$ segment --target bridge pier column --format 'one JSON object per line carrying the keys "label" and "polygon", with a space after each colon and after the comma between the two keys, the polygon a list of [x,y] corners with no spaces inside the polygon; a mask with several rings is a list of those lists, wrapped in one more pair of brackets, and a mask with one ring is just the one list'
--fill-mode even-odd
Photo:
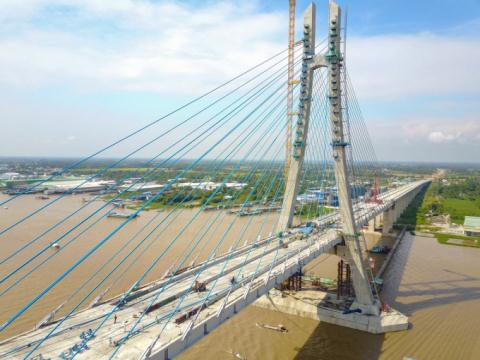
{"label": "bridge pier column", "polygon": [[403,214],[407,206],[409,201],[407,197],[408,196],[403,196],[400,200],[400,210],[399,217]]}
{"label": "bridge pier column", "polygon": [[382,232],[384,235],[388,235],[391,230],[393,226],[395,213],[395,209],[391,208],[383,212],[383,227]]}
{"label": "bridge pier column", "polygon": [[409,193],[400,198],[399,201],[399,212],[397,218],[398,219],[404,212],[410,202],[412,198],[411,195],[413,194]]}
{"label": "bridge pier column", "polygon": [[368,225],[368,231],[370,232],[374,232],[376,227],[376,217],[373,217],[375,218],[369,220]]}
{"label": "bridge pier column", "polygon": [[394,213],[393,222],[393,223],[401,216],[402,210],[402,198],[400,197],[395,203]]}
{"label": "bridge pier column", "polygon": [[377,226],[381,226],[383,223],[383,213],[380,214],[375,217],[375,219]]}

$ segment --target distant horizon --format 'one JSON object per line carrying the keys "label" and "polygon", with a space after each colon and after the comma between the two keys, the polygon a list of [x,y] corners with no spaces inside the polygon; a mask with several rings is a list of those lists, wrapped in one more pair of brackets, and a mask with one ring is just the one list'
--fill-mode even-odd
{"label": "distant horizon", "polygon": [[[377,160],[376,163],[381,164],[409,164],[432,165],[476,165],[480,166],[480,161],[476,162],[468,162],[470,161],[459,162],[426,161],[418,160]],[[5,160],[53,160],[66,161],[70,160],[75,161],[81,160],[85,158],[80,156],[64,156],[66,157],[58,156],[0,156],[0,161]],[[99,161],[115,161],[121,159],[121,157],[103,157],[99,156],[88,160],[84,163]],[[132,157],[125,160],[125,162],[150,160],[150,158],[144,157]],[[185,161],[190,161],[197,160],[194,158],[190,158],[186,157],[178,160]],[[231,159],[226,162],[232,162],[241,161],[241,159]],[[201,162],[214,160],[215,159],[205,158]],[[367,163],[372,161],[358,161],[355,163]],[[251,159],[245,162],[255,161],[259,159]],[[284,160],[276,160],[274,162],[280,163]],[[163,161],[163,158],[160,158],[156,161]],[[263,161],[273,161],[270,159],[266,159]]]}

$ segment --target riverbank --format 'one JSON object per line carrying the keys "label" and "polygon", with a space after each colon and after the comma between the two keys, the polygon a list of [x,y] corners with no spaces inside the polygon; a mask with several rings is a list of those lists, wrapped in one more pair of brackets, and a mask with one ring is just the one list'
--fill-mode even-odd
{"label": "riverbank", "polygon": [[[462,191],[465,186],[464,182],[455,186],[438,181],[431,184],[426,191],[420,193],[410,204],[394,225],[398,228],[406,226],[414,233],[416,232],[422,236],[435,237],[440,244],[447,245],[471,247],[480,248],[480,237],[463,236],[463,223],[465,215],[476,215],[480,214],[479,199],[473,200],[475,193],[470,194],[470,199],[457,199],[452,197],[455,192]],[[461,195],[457,193],[457,197]]]}

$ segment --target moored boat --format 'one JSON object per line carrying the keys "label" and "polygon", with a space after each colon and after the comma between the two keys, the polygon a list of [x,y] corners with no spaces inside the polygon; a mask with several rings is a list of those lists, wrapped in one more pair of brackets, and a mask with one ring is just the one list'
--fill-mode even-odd
{"label": "moored boat", "polygon": [[139,216],[138,213],[126,213],[114,211],[107,215],[107,217],[118,218],[135,218]]}

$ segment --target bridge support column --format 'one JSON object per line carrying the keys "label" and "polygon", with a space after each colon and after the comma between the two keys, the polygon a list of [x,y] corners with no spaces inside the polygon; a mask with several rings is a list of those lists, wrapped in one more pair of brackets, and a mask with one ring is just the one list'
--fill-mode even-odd
{"label": "bridge support column", "polygon": [[397,202],[396,200],[393,208],[392,225],[393,228],[393,225],[399,216],[400,210],[400,203],[398,199]]}
{"label": "bridge support column", "polygon": [[384,235],[388,235],[391,230],[393,226],[395,213],[395,209],[391,208],[383,212],[383,225],[382,232]]}
{"label": "bridge support column", "polygon": [[405,195],[401,197],[398,202],[398,212],[395,220],[399,220],[397,219],[401,217],[401,216],[405,210],[407,201],[406,196],[407,195]]}
{"label": "bridge support column", "polygon": [[398,206],[398,210],[397,215],[395,220],[399,220],[398,219],[404,212],[413,198],[416,196],[416,191],[415,191],[408,193],[399,198],[396,206]]}
{"label": "bridge support column", "polygon": [[374,232],[376,228],[376,217],[375,217],[370,220],[369,219],[368,226],[368,231],[370,232]]}

